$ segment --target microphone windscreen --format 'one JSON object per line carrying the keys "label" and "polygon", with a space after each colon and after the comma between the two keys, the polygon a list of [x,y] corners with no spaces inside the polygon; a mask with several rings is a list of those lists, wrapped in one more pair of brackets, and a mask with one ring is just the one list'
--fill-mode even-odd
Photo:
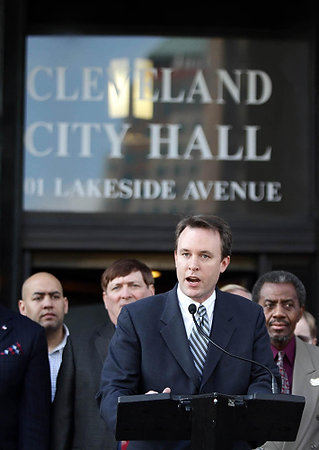
{"label": "microphone windscreen", "polygon": [[188,311],[191,312],[189,313],[193,315],[195,314],[197,309],[195,304],[190,304],[188,308]]}

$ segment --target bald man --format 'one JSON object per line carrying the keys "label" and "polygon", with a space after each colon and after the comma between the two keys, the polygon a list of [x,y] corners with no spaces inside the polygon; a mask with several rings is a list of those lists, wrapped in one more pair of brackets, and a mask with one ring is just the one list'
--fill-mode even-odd
{"label": "bald man", "polygon": [[45,330],[47,340],[51,379],[51,401],[54,400],[56,389],[56,381],[62,360],[62,356],[69,332],[65,324],[63,323],[65,314],[68,312],[68,300],[63,294],[63,289],[61,283],[56,277],[49,273],[43,272],[39,272],[28,278],[23,284],[21,298],[18,303],[19,309],[21,314],[26,316],[43,326]]}

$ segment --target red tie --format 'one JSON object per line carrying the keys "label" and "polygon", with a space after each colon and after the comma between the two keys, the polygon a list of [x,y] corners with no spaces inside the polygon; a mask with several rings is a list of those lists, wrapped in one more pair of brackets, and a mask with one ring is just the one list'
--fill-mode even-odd
{"label": "red tie", "polygon": [[129,441],[121,441],[121,450],[127,450],[128,448]]}
{"label": "red tie", "polygon": [[289,394],[290,392],[290,388],[289,381],[286,370],[284,368],[284,364],[283,360],[284,356],[285,353],[283,351],[279,351],[278,354],[278,358],[277,363],[281,377],[282,381],[282,387],[281,392],[285,394]]}

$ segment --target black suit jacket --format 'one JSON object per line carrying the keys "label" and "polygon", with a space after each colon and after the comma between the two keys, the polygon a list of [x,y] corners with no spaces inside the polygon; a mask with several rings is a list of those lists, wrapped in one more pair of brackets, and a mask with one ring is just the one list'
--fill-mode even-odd
{"label": "black suit jacket", "polygon": [[[183,319],[180,310],[175,288],[169,292],[145,299],[123,307],[119,317],[116,331],[110,345],[108,355],[102,371],[101,386],[101,414],[112,429],[115,429],[118,396],[142,394],[150,390],[161,392],[166,387],[170,387],[173,394],[192,394],[218,392],[228,394],[243,394],[259,392],[271,393],[271,378],[268,372],[258,366],[228,356],[210,344],[201,380],[195,368],[189,347]],[[274,363],[262,308],[249,300],[217,290],[211,335],[215,342],[230,352],[259,362],[276,371]],[[189,443],[146,442],[130,442],[129,449],[164,449],[189,448]],[[234,448],[250,448],[244,443],[237,443]]]}
{"label": "black suit jacket", "polygon": [[107,317],[104,324],[93,330],[87,330],[79,334],[71,333],[63,353],[63,358],[57,381],[57,389],[53,405],[51,450],[68,450],[72,449],[91,450],[116,450],[116,442],[113,434],[108,429],[100,414],[96,398],[99,388],[101,373],[104,361],[106,357],[109,343],[114,332],[114,326]]}
{"label": "black suit jacket", "polygon": [[0,450],[45,450],[49,448],[50,406],[50,375],[47,345],[44,329],[39,325],[26,317],[0,306]]}

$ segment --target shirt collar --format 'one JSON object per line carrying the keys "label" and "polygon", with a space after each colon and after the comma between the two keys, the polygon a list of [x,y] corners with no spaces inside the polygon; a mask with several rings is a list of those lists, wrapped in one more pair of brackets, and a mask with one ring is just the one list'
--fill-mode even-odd
{"label": "shirt collar", "polygon": [[69,335],[70,334],[69,331],[68,327],[64,324],[63,323],[64,335],[64,336],[62,340],[50,353],[51,354],[55,352],[59,351],[64,348],[66,344],[67,338]]}
{"label": "shirt collar", "polygon": [[182,314],[187,316],[187,314],[191,317],[190,313],[188,312],[188,308],[191,303],[195,304],[197,309],[201,304],[206,307],[207,312],[210,323],[213,315],[213,314],[216,296],[216,293],[214,289],[214,291],[210,297],[202,303],[195,301],[189,297],[184,294],[180,288],[178,284],[177,293],[179,303],[182,313]]}
{"label": "shirt collar", "polygon": [[[290,365],[293,366],[295,357],[296,342],[295,337],[294,335],[291,340],[288,343],[288,344],[281,350],[285,352],[285,356],[286,355]],[[271,347],[273,354],[275,360],[277,356],[279,351],[279,350],[271,344]]]}

